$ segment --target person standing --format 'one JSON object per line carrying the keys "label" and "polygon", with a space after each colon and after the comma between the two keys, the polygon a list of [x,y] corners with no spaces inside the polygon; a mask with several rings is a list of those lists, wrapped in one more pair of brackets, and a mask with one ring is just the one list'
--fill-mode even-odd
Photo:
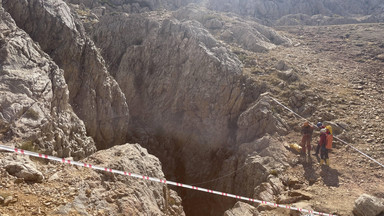
{"label": "person standing", "polygon": [[321,150],[320,151],[320,157],[321,157],[320,161],[320,165],[323,165],[325,161],[328,156],[328,153],[326,149],[326,137],[327,137],[326,133],[326,129],[324,128],[323,127],[320,131],[320,139],[318,145],[319,146]]}
{"label": "person standing", "polygon": [[[317,158],[320,151],[320,143],[318,143],[318,145],[316,147],[315,153],[312,155],[315,155]],[[316,126],[317,126],[317,128],[321,131],[321,129],[325,128],[322,123],[323,122],[318,122]],[[321,132],[320,134],[321,137]]]}
{"label": "person standing", "polygon": [[332,129],[333,128],[329,125],[325,127],[326,129],[326,147],[325,145],[326,153],[325,155],[326,165],[330,166],[328,165],[330,165],[329,158],[328,154],[330,149],[332,148],[333,136]]}
{"label": "person standing", "polygon": [[301,129],[302,139],[301,144],[302,148],[302,152],[305,156],[306,152],[306,149],[308,149],[308,156],[310,156],[311,144],[312,137],[313,131],[313,127],[311,125],[310,126],[308,121],[306,121],[303,125]]}

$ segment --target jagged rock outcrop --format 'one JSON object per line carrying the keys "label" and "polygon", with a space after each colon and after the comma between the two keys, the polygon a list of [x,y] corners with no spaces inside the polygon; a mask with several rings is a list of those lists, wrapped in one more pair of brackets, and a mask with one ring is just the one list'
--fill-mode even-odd
{"label": "jagged rock outcrop", "polygon": [[[146,181],[139,179],[135,179],[125,176],[112,174],[105,172],[99,172],[100,179],[102,183],[100,190],[93,190],[88,200],[104,198],[102,199],[110,198],[115,199],[113,203],[117,205],[110,214],[122,213],[128,215],[184,215],[183,208],[181,205],[181,200],[174,191],[168,189],[167,185],[150,181]],[[86,163],[96,164],[101,166],[157,178],[165,179],[159,159],[152,155],[148,154],[147,150],[136,144],[124,144],[126,145],[116,146],[109,149],[97,152],[85,160]],[[109,205],[112,209],[114,205]]]}
{"label": "jagged rock outcrop", "polygon": [[126,99],[115,80],[109,74],[105,66],[105,63],[91,40],[85,36],[85,33],[81,23],[76,20],[71,14],[69,7],[62,0],[32,0],[28,1],[18,0],[5,0],[2,5],[11,15],[19,27],[25,30],[34,40],[38,42],[43,50],[50,55],[53,59],[64,71],[65,79],[68,85],[70,102],[75,112],[85,123],[88,134],[93,137],[97,144],[97,148],[104,148],[123,143],[126,139],[129,117],[128,107],[126,103]]}
{"label": "jagged rock outcrop", "polygon": [[287,127],[283,120],[279,117],[277,113],[274,113],[272,107],[271,103],[273,103],[268,96],[263,96],[253,104],[245,111],[239,116],[237,124],[238,125],[237,136],[237,143],[246,143],[262,137],[267,134],[272,135],[276,133],[282,135],[287,133]]}
{"label": "jagged rock outcrop", "polygon": [[173,13],[176,18],[180,20],[194,20],[198,21],[214,35],[219,39],[224,41],[229,44],[236,44],[244,49],[256,52],[264,52],[274,48],[278,45],[290,45],[291,43],[289,39],[279,34],[270,28],[262,25],[252,20],[247,20],[233,15],[229,16],[223,14],[208,10],[204,7],[200,7],[194,4],[191,4],[178,10]]}
{"label": "jagged rock outcrop", "polygon": [[[228,178],[221,180],[220,189],[224,191],[236,191],[237,193],[247,197],[254,197],[254,191],[257,186],[271,178],[273,174],[276,174],[282,171],[288,166],[287,159],[287,155],[288,153],[281,142],[270,136],[267,135],[261,138],[248,143],[241,144],[236,154],[230,157],[223,162],[221,171],[219,176],[223,176],[227,173],[234,171],[237,173],[232,178]],[[277,182],[273,180],[269,180],[271,185],[281,185]],[[243,186],[247,184],[247,188]]]}
{"label": "jagged rock outcrop", "polygon": [[[366,20],[378,22],[382,21],[382,17],[384,5],[383,1],[373,0],[364,1],[358,0],[350,0],[346,1],[340,0],[333,1],[325,0],[310,0],[306,1],[298,0],[290,0],[284,1],[274,0],[270,1],[262,0],[246,0],[242,1],[236,0],[209,0],[208,7],[213,10],[228,12],[233,12],[238,14],[257,18],[265,24],[270,24],[286,15],[291,16],[301,16],[301,20],[306,16],[321,15],[331,17],[330,21],[339,20],[347,21],[349,19],[354,22],[361,22],[360,18],[369,15],[370,17],[365,17]],[[322,17],[313,17],[313,24],[320,24],[326,20],[319,19]],[[288,19],[292,22],[298,22],[296,19]],[[289,24],[295,24],[291,23],[279,21],[280,24],[286,23]],[[339,15],[346,17],[342,19],[338,19]],[[292,15],[294,14],[304,14],[302,15]]]}
{"label": "jagged rock outcrop", "polygon": [[26,33],[18,28],[10,15],[0,8],[0,66],[0,129],[2,138],[6,141],[10,141],[16,139],[28,140],[31,148],[32,143],[38,144],[40,150],[51,154],[53,153],[62,156],[72,156],[76,158],[81,158],[87,156],[95,151],[95,145],[92,139],[86,136],[85,128],[83,123],[73,112],[69,102],[68,93],[68,89],[64,79],[63,72],[41,49]]}
{"label": "jagged rock outcrop", "polygon": [[[22,215],[34,214],[61,215],[162,215],[181,216],[185,214],[181,205],[181,198],[165,184],[150,181],[88,168],[71,166],[67,164],[35,162],[26,156],[0,152],[0,182],[1,188],[6,187],[8,191],[18,190],[17,197],[11,209],[5,208],[0,212],[13,215],[16,209],[17,214]],[[84,163],[110,168],[157,178],[165,179],[159,160],[137,144],[125,144],[100,151],[83,160]],[[27,178],[20,176],[15,177],[16,173],[10,168],[15,164],[19,167],[30,166],[34,167],[34,171],[46,177],[30,185]],[[15,195],[10,192],[4,194],[12,199]],[[34,202],[34,196],[39,201]]]}

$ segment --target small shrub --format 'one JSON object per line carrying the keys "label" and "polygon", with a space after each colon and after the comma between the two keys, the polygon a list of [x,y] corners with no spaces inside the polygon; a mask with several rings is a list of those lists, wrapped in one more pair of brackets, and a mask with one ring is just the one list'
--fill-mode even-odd
{"label": "small shrub", "polygon": [[37,150],[35,146],[34,146],[32,141],[25,141],[25,143],[24,141],[20,147],[20,149],[21,149],[34,152]]}

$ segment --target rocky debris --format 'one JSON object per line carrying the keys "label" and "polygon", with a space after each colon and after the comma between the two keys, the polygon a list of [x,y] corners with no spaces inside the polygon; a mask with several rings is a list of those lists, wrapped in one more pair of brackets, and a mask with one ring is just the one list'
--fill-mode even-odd
{"label": "rocky debris", "polygon": [[252,20],[247,20],[240,17],[233,16],[233,17],[224,15],[193,4],[191,4],[174,12],[173,15],[180,20],[195,20],[199,22],[213,34],[213,35],[229,44],[236,44],[246,50],[257,52],[265,52],[276,47],[276,45],[290,45],[291,41],[286,37],[279,34],[272,29],[259,24]]}
{"label": "rocky debris", "polygon": [[286,71],[290,69],[291,69],[289,65],[286,65],[288,64],[284,61],[282,60],[279,60],[277,64],[275,66],[276,69],[280,71]]}
{"label": "rocky debris", "polygon": [[277,76],[281,79],[288,82],[294,82],[298,80],[299,80],[299,76],[295,73],[293,69],[287,69],[289,70],[281,71],[277,72]]}
{"label": "rocky debris", "polygon": [[56,154],[60,156],[72,156],[76,158],[81,158],[95,151],[95,146],[93,140],[87,136],[83,122],[73,113],[71,106],[68,102],[68,89],[64,79],[63,72],[41,49],[26,33],[18,28],[10,15],[0,8],[0,14],[1,18],[0,25],[1,32],[0,37],[0,62],[1,66],[0,87],[0,129],[5,140],[11,140],[17,137],[25,140],[24,146],[34,147],[34,145],[50,154]]}
{"label": "rocky debris", "polygon": [[355,206],[354,204],[353,214],[356,216],[378,216],[384,214],[384,199],[375,197],[367,194],[362,194],[359,198],[355,200]]}
{"label": "rocky debris", "polygon": [[255,216],[259,215],[259,213],[256,208],[248,204],[238,201],[233,207],[232,209],[225,211],[224,216]]}
{"label": "rocky debris", "polygon": [[77,115],[84,121],[88,134],[93,137],[96,142],[98,148],[104,148],[123,143],[127,132],[129,117],[128,108],[125,97],[115,80],[109,74],[105,66],[105,63],[92,41],[86,37],[81,23],[74,18],[68,6],[61,0],[52,0],[48,1],[42,0],[34,0],[26,2],[21,0],[3,1],[3,6],[7,12],[9,12],[19,27],[25,30],[41,47],[64,71],[65,79],[68,85],[69,93],[69,101]]}

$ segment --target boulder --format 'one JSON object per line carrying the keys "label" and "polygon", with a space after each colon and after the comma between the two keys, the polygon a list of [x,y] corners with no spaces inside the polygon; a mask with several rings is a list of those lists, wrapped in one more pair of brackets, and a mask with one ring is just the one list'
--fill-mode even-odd
{"label": "boulder", "polygon": [[354,204],[353,214],[356,216],[378,216],[382,214],[384,214],[384,199],[375,197],[367,194],[363,194],[355,200],[355,206]]}
{"label": "boulder", "polygon": [[259,215],[259,213],[256,208],[248,204],[238,201],[233,207],[232,209],[225,211],[224,216],[255,216]]}
{"label": "boulder", "polygon": [[27,182],[37,183],[41,183],[44,179],[44,177],[42,173],[38,170],[33,162],[28,158],[24,156],[20,155],[11,155],[4,157],[1,164],[0,167],[4,168],[9,174],[17,177],[18,178],[22,179]]}

